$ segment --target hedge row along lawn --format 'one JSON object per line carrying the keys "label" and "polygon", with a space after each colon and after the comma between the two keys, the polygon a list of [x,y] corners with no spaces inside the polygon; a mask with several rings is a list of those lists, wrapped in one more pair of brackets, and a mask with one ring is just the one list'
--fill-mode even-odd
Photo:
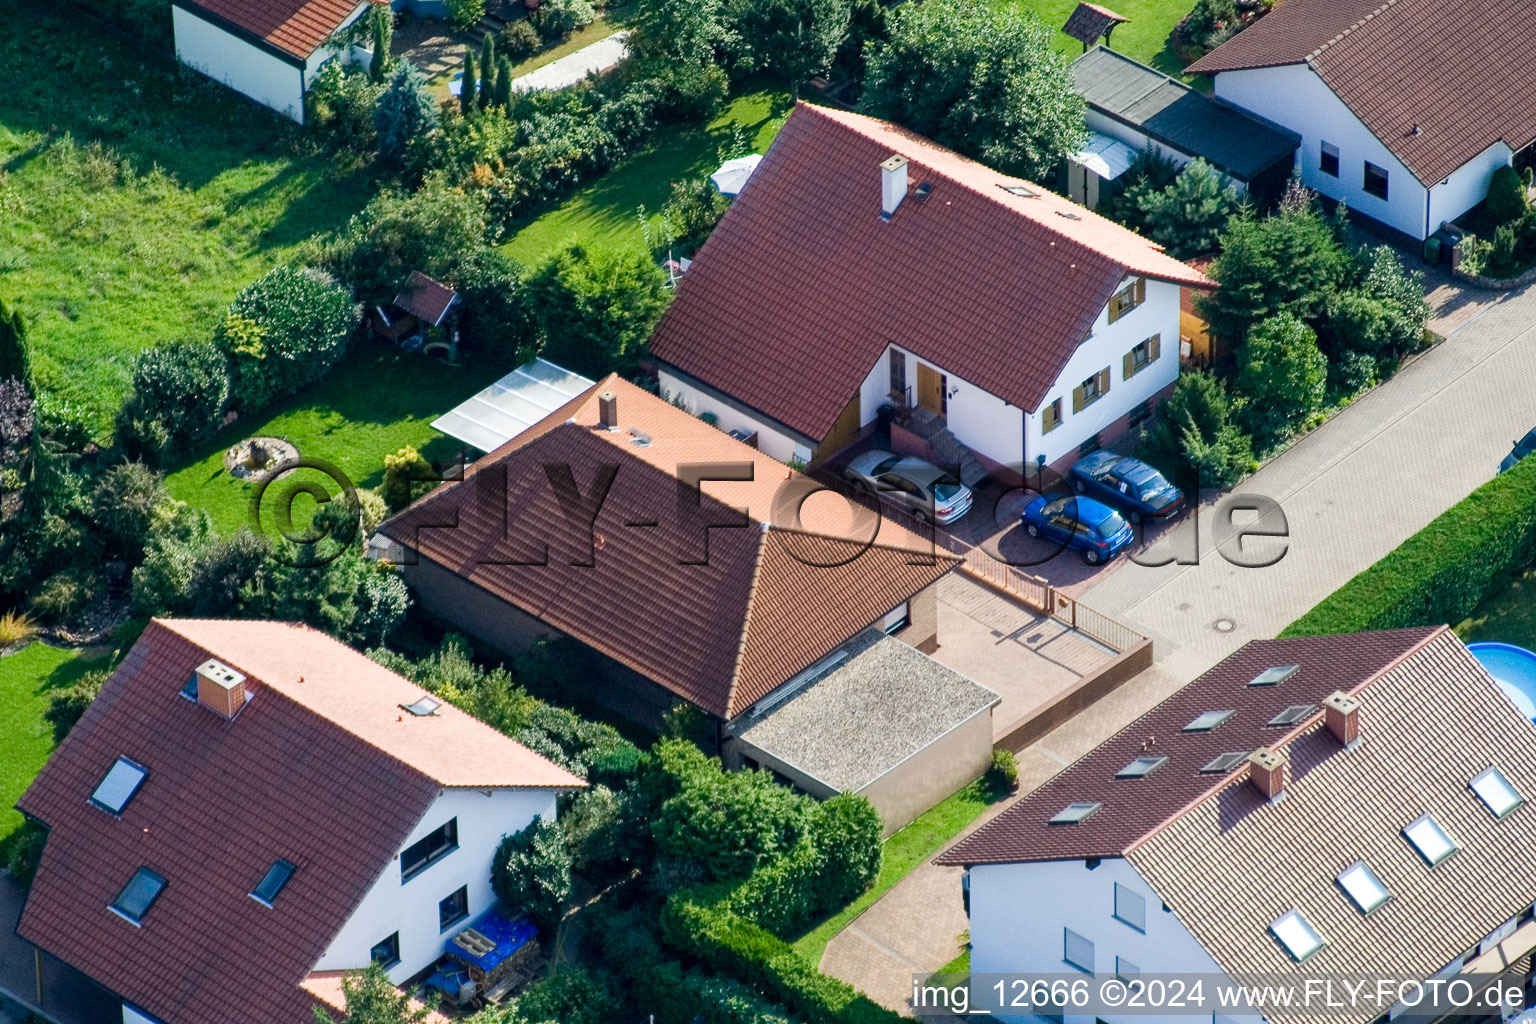
{"label": "hedge row along lawn", "polygon": [[163,340],[208,338],[238,290],[284,260],[302,239],[341,225],[374,191],[368,176],[322,157],[297,155],[300,130],[227,90],[178,69],[171,58],[145,49],[85,18],[30,0],[8,18],[0,46],[0,287],[28,318],[41,386],[85,408],[103,438],[127,386],[132,360],[139,350]]}
{"label": "hedge row along lawn", "polygon": [[20,650],[0,658],[0,735],[5,738],[0,744],[0,849],[4,848],[6,839],[22,824],[22,816],[13,806],[41,769],[54,748],[52,726],[43,719],[52,689],[68,686],[89,670],[106,666],[107,659],[96,660],[80,657],[78,651],[54,648],[40,642],[33,642]]}
{"label": "hedge row along lawn", "polygon": [[1333,634],[1409,626],[1462,623],[1487,599],[1498,593],[1536,559],[1536,459],[1526,459],[1481,487],[1283,630],[1282,636]]}

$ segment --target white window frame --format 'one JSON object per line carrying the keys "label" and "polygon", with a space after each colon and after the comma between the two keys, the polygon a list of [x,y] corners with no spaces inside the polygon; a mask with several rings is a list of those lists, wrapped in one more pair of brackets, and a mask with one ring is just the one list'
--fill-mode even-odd
{"label": "white window frame", "polygon": [[1298,910],[1291,909],[1271,923],[1269,931],[1297,964],[1303,962],[1315,954],[1327,944],[1325,940]]}
{"label": "white window frame", "polygon": [[[1455,840],[1431,814],[1426,813],[1403,827],[1402,832],[1405,839],[1416,851],[1430,867],[1438,866],[1460,849]],[[1423,837],[1427,829],[1433,838],[1444,839],[1445,846],[1432,855]]]}
{"label": "white window frame", "polygon": [[1364,860],[1358,860],[1339,873],[1335,881],[1363,915],[1368,915],[1392,899],[1387,887]]}
{"label": "white window frame", "polygon": [[1524,798],[1505,775],[1495,767],[1490,766],[1471,780],[1467,785],[1496,819],[1502,819],[1517,809],[1525,802]]}

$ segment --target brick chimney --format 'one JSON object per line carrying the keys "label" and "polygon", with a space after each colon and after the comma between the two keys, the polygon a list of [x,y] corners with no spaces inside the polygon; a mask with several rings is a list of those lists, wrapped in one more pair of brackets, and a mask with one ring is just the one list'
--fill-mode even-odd
{"label": "brick chimney", "polygon": [[1279,800],[1284,794],[1289,782],[1289,769],[1288,758],[1285,752],[1270,748],[1261,748],[1249,756],[1250,779],[1258,790],[1272,802]]}
{"label": "brick chimney", "polygon": [[1323,701],[1326,726],[1341,743],[1348,747],[1359,740],[1359,709],[1360,703],[1358,699],[1341,691],[1336,691]]}
{"label": "brick chimney", "polygon": [[880,164],[881,173],[882,219],[889,220],[907,195],[908,187],[907,167],[908,161],[906,157],[899,155],[893,155]]}
{"label": "brick chimney", "polygon": [[233,719],[248,699],[245,676],[222,662],[211,659],[195,669],[197,681],[197,701],[227,719]]}
{"label": "brick chimney", "polygon": [[605,391],[599,394],[599,410],[600,424],[605,430],[613,431],[618,429],[617,408],[617,397],[612,391]]}

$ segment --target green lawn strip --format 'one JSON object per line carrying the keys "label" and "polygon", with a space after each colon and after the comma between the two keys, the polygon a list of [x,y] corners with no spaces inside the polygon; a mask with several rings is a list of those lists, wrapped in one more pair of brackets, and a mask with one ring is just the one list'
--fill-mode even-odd
{"label": "green lawn strip", "polygon": [[[1172,31],[1193,5],[1193,0],[1117,0],[1109,7],[1131,20],[1115,27],[1111,36],[1113,49],[1174,76],[1182,75],[1184,63],[1174,54],[1169,41]],[[1034,13],[1050,28],[1056,30],[1054,47],[1072,58],[1082,54],[1082,43],[1059,32],[1077,5],[1077,0],[995,0],[998,5],[1015,6]]]}
{"label": "green lawn strip", "polygon": [[1456,632],[1466,642],[1492,641],[1509,643],[1536,650],[1536,569],[1530,569],[1512,579],[1502,590],[1486,599],[1469,618],[1456,627]]}
{"label": "green lawn strip", "polygon": [[[207,510],[219,531],[230,532],[247,523],[253,485],[226,473],[222,459],[227,448],[250,436],[284,437],[297,446],[302,456],[320,459],[337,467],[360,489],[382,483],[384,457],[409,444],[418,448],[429,458],[447,458],[458,452],[460,444],[431,428],[430,422],[513,368],[473,358],[464,366],[451,367],[417,353],[408,353],[367,340],[323,381],[263,412],[240,419],[213,438],[205,456],[170,473],[164,481],[170,496]],[[315,506],[295,503],[295,522],[302,531],[304,510]],[[319,474],[306,474],[303,478],[326,484]]]}
{"label": "green lawn strip", "polygon": [[0,736],[6,738],[0,744],[0,847],[4,847],[5,840],[23,821],[14,805],[46,762],[54,747],[52,726],[41,717],[48,707],[50,691],[74,682],[89,669],[106,666],[108,660],[80,658],[75,650],[59,649],[35,641],[21,650],[0,658]]}
{"label": "green lawn strip", "polygon": [[793,948],[813,966],[819,964],[826,946],[833,937],[917,866],[937,853],[980,814],[1003,797],[988,791],[980,781],[966,786],[932,808],[885,841],[881,870],[873,886],[856,900],[793,942]]}
{"label": "green lawn strip", "polygon": [[36,1],[23,4],[0,41],[0,274],[5,292],[29,319],[40,385],[81,405],[104,437],[127,383],[134,354],[157,341],[209,337],[235,292],[283,260],[303,238],[336,227],[363,205],[374,188],[364,172],[346,170],[325,157],[295,155],[299,129],[226,89],[177,72],[173,59],[144,50],[86,18],[51,11]]}
{"label": "green lawn strip", "polygon": [[763,153],[790,110],[787,92],[764,87],[752,87],[734,98],[705,128],[661,129],[651,144],[560,203],[537,210],[518,223],[502,250],[529,269],[540,266],[560,247],[572,241],[600,245],[643,244],[645,235],[641,222],[641,207],[652,222],[674,183],[712,170],[718,148],[729,139],[733,125],[740,125],[753,134],[753,151]]}

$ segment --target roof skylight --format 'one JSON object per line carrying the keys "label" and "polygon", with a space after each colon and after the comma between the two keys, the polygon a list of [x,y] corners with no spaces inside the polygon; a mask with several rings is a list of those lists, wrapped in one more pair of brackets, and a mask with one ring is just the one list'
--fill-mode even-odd
{"label": "roof skylight", "polygon": [[140,867],[111,905],[112,911],[138,925],[166,886],[166,879],[146,867]]}
{"label": "roof skylight", "polygon": [[277,896],[293,875],[296,869],[295,865],[285,859],[279,859],[273,863],[260,882],[250,895],[258,901],[271,907]]}
{"label": "roof skylight", "polygon": [[1287,679],[1299,669],[1299,665],[1291,664],[1290,665],[1274,666],[1266,669],[1249,681],[1248,686],[1273,686]]}
{"label": "roof skylight", "polygon": [[1289,706],[1266,723],[1270,726],[1288,726],[1293,725],[1305,718],[1315,710],[1316,706],[1311,704]]}
{"label": "roof skylight", "polygon": [[1048,820],[1048,824],[1055,825],[1080,823],[1095,814],[1103,805],[1099,802],[1077,802],[1069,805]]}
{"label": "roof skylight", "polygon": [[1296,962],[1304,961],[1324,945],[1324,940],[1297,910],[1291,910],[1272,923],[1269,930],[1285,948]]}
{"label": "roof skylight", "polygon": [[435,715],[438,708],[443,705],[440,701],[428,695],[425,695],[409,705],[400,705],[403,709],[416,716],[428,716]]}
{"label": "roof skylight", "polygon": [[148,770],[126,758],[119,757],[89,798],[90,803],[114,815],[119,815],[134,795],[147,774]]}
{"label": "roof skylight", "polygon": [[1031,198],[1037,197],[1038,193],[1022,185],[999,185],[1003,190],[1017,196]]}
{"label": "roof skylight", "polygon": [[1144,756],[1136,758],[1117,773],[1116,778],[1140,778],[1149,775],[1168,760],[1168,756]]}
{"label": "roof skylight", "polygon": [[1225,722],[1235,713],[1231,710],[1223,710],[1219,711],[1208,711],[1198,716],[1182,729],[1186,732],[1206,732],[1214,730]]}
{"label": "roof skylight", "polygon": [[1524,802],[1523,798],[1503,774],[1496,768],[1490,767],[1470,781],[1469,786],[1476,794],[1495,817],[1502,818]]}
{"label": "roof skylight", "polygon": [[1246,761],[1251,753],[1247,751],[1237,751],[1220,754],[1201,769],[1201,773],[1224,773],[1229,771]]}
{"label": "roof skylight", "polygon": [[1403,829],[1403,834],[1431,866],[1438,865],[1457,850],[1456,844],[1432,816],[1426,814],[1412,822]]}
{"label": "roof skylight", "polygon": [[1336,881],[1363,914],[1367,914],[1383,904],[1391,897],[1384,885],[1364,861],[1358,861],[1348,867],[1338,875]]}

